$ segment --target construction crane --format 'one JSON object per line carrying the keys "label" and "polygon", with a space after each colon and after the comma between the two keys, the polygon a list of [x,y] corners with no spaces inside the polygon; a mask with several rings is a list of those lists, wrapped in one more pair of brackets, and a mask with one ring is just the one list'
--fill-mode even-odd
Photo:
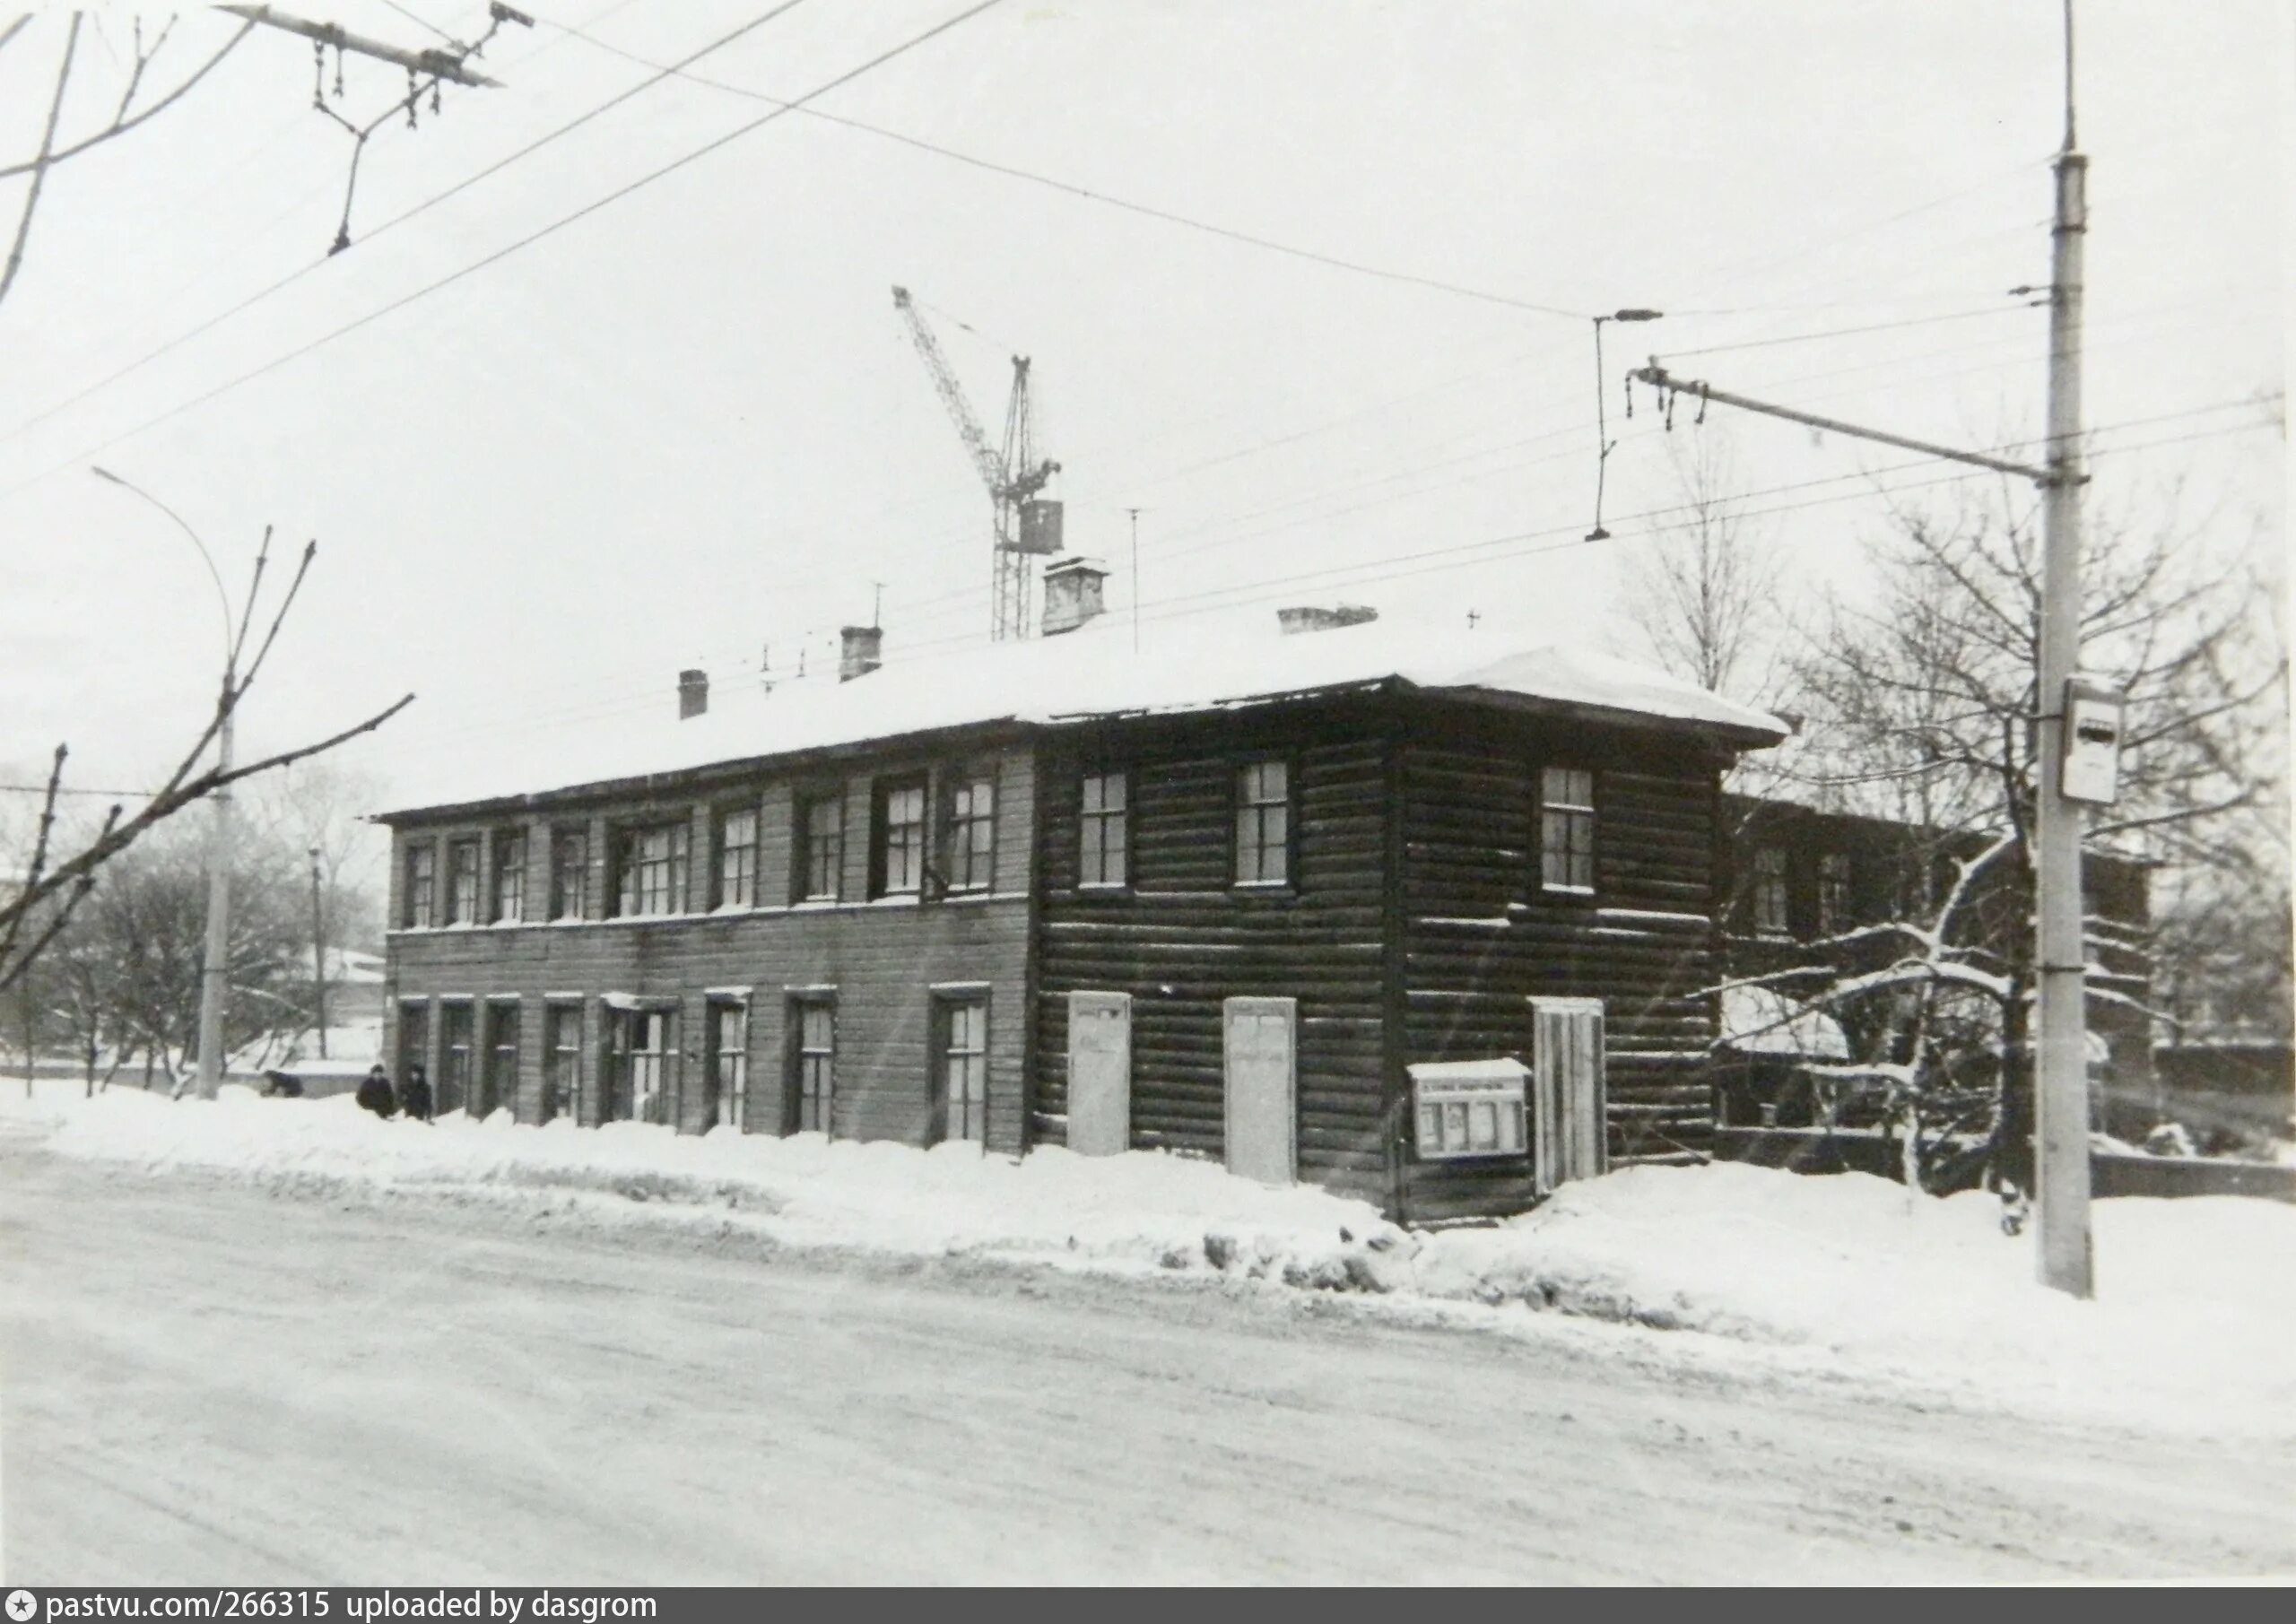
{"label": "construction crane", "polygon": [[1034,558],[1062,551],[1062,504],[1039,495],[1061,465],[1052,459],[1037,460],[1032,442],[1029,357],[1013,356],[1013,377],[1001,453],[993,448],[929,326],[906,288],[894,286],[893,301],[991,498],[993,506],[992,635],[997,641],[1028,637]]}

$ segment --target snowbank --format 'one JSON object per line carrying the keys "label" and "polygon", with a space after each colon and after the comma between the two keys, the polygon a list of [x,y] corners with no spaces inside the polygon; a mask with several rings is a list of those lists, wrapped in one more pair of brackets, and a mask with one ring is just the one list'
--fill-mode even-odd
{"label": "snowbank", "polygon": [[1365,1204],[1308,1187],[1272,1189],[1231,1177],[1215,1165],[1152,1152],[1090,1160],[1051,1148],[1015,1162],[953,1144],[932,1150],[718,1131],[698,1139],[639,1125],[530,1128],[452,1117],[432,1125],[374,1120],[345,1099],[273,1101],[234,1088],[213,1106],[116,1090],[88,1101],[52,1083],[27,1101],[19,1084],[0,1086],[0,1118],[42,1132],[55,1152],[150,1168],[214,1168],[271,1184],[483,1189],[509,1201],[582,1204],[592,1213],[741,1225],[787,1245],[925,1255],[961,1254],[1115,1272],[1194,1270],[1426,1304],[1521,1305],[1659,1329],[1711,1333],[1995,1401],[2187,1429],[2287,1435],[2296,1425],[2296,1207],[2249,1199],[2115,1200],[2096,1207],[2099,1300],[2075,1303],[2034,1283],[2032,1236],[2005,1238],[1997,1202],[1980,1194],[1909,1201],[1901,1186],[1859,1174],[1815,1178],[1741,1165],[1633,1169],[1567,1186],[1540,1210],[1499,1228],[1405,1233]]}

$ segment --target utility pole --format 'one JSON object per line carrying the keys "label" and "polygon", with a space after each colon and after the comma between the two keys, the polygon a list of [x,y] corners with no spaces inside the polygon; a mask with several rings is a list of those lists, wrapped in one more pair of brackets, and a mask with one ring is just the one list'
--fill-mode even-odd
{"label": "utility pole", "polygon": [[[226,782],[210,795],[214,809],[209,858],[209,894],[202,966],[197,1085],[202,1099],[216,1099],[222,1076],[222,1029],[227,990],[229,925],[230,900],[230,869],[233,850],[233,790]],[[145,491],[105,468],[91,469],[97,477],[131,492],[173,521],[197,550],[215,586],[223,620],[224,661],[219,705],[217,772],[227,777],[231,769],[237,692],[236,663],[239,634],[228,595],[206,544],[181,516]]]}
{"label": "utility pole", "polygon": [[[234,794],[227,783],[212,795],[215,807],[209,865],[209,897],[203,960],[199,1030],[198,1087],[202,1099],[217,1099],[223,1071],[223,1024],[228,989],[228,952],[230,900],[230,870],[234,848]],[[228,654],[224,675],[224,711],[218,732],[218,772],[228,776],[232,763],[236,673]]]}
{"label": "utility pole", "polygon": [[326,998],[327,979],[322,896],[321,848],[315,846],[307,850],[310,864],[312,932],[314,947],[315,986],[315,1004],[320,1058],[327,1058],[327,1021]]}
{"label": "utility pole", "polygon": [[2036,873],[2035,1174],[2039,1214],[2039,1273],[2043,1284],[2079,1298],[2093,1296],[2083,895],[2081,870],[2082,814],[2066,792],[2066,729],[2078,658],[2081,615],[2081,363],[2086,158],[2074,148],[2071,7],[2066,6],[2066,132],[2055,166],[2047,458],[2043,468],[1936,446],[1674,380],[1656,360],[1629,376],[1674,394],[1719,403],[2032,479],[2044,492],[2044,527],[2036,699],[2036,802],[2032,838]]}
{"label": "utility pole", "polygon": [[2046,1285],[2083,1299],[2093,1294],[2081,854],[2082,815],[2063,785],[2071,682],[2077,668],[2081,616],[2081,361],[2086,160],[2075,148],[2071,0],[2066,0],[2066,128],[2063,146],[2054,166],[2048,448],[2037,704],[2038,797],[2035,823],[2038,908],[2037,973],[2036,1155],[2041,1279]]}

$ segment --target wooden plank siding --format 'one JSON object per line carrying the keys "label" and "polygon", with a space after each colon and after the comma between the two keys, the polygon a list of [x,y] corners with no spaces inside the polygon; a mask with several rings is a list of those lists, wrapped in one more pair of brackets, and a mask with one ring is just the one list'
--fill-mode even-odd
{"label": "wooden plank siding", "polygon": [[[1710,916],[1717,761],[1693,742],[1650,733],[1428,708],[1407,725],[1400,757],[1403,1064],[1530,1054],[1532,995],[1601,998],[1608,1056],[1609,1148],[1612,1165],[1694,1159],[1709,1153],[1712,1132],[1711,1093],[1700,1067],[1712,1034],[1710,1009],[1681,997],[1708,982],[1715,958]],[[1413,1221],[1504,1214],[1529,1204],[1530,1156],[1421,1163],[1399,1145],[1399,1206]],[[1538,772],[1547,764],[1595,769],[1596,888],[1591,898],[1548,893],[1541,888],[1536,826]]]}
{"label": "wooden plank siding", "polygon": [[[520,1119],[536,1120],[542,1094],[544,994],[579,993],[585,1007],[584,1121],[596,1121],[607,1023],[600,995],[617,992],[673,1003],[678,1012],[669,1082],[678,1127],[698,1128],[706,1102],[706,1003],[712,988],[748,990],[746,1124],[750,1131],[778,1132],[788,1116],[785,1020],[789,988],[834,988],[837,1006],[836,1136],[926,1143],[932,1115],[931,1014],[935,987],[978,986],[989,996],[987,1147],[1015,1155],[1025,1147],[1027,964],[1035,795],[1033,754],[1009,743],[991,748],[890,754],[858,771],[854,763],[813,763],[616,798],[607,806],[565,801],[496,818],[407,821],[395,830],[390,918],[404,920],[404,845],[412,839],[448,839],[515,825],[527,830],[525,922],[391,932],[385,1051],[396,1070],[396,1029],[403,1000],[517,994],[523,1013],[517,1087]],[[967,763],[993,764],[996,785],[993,881],[987,893],[927,901],[865,899],[874,777],[929,770],[935,818],[948,772]],[[607,835],[613,825],[672,818],[691,821],[684,915],[643,919],[609,919]],[[843,896],[836,904],[792,903],[794,790],[842,786],[846,806]],[[738,805],[760,810],[759,906],[744,909],[709,909],[714,814]],[[547,922],[551,829],[582,826],[591,842],[587,920]],[[433,1013],[429,1067],[436,1081],[439,1020]]]}
{"label": "wooden plank siding", "polygon": [[[1044,1142],[1065,1142],[1068,993],[1085,989],[1132,995],[1132,1145],[1219,1159],[1224,1156],[1222,1000],[1241,994],[1297,998],[1298,1161],[1301,1177],[1386,1203],[1390,1190],[1386,1117],[1391,1098],[1384,1038],[1387,711],[1372,700],[1344,700],[1267,710],[1095,724],[1048,736],[1040,754],[1039,812],[1043,879],[1038,957],[1036,1133]],[[1291,764],[1293,829],[1292,883],[1270,894],[1233,885],[1235,777],[1243,761],[1274,753]],[[1118,891],[1083,890],[1077,884],[1082,777],[1118,769],[1130,773],[1130,883]]]}

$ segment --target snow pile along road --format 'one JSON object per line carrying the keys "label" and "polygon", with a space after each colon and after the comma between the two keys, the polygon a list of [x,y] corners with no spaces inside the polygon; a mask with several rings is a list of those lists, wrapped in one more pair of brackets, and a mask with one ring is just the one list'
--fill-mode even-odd
{"label": "snow pile along road", "polygon": [[1275,1189],[1231,1177],[1215,1165],[1154,1152],[1092,1159],[1047,1148],[1016,1162],[952,1144],[933,1150],[718,1131],[700,1138],[626,1123],[591,1130],[449,1117],[434,1125],[375,1120],[344,1099],[272,1101],[235,1088],[212,1106],[116,1090],[83,1102],[75,1085],[47,1085],[29,1101],[17,1085],[0,1086],[0,1114],[39,1124],[54,1152],[152,1168],[194,1168],[238,1173],[276,1187],[362,1185],[485,1191],[509,1202],[578,1207],[589,1217],[736,1226],[794,1246],[923,1255],[966,1255],[1115,1272],[1192,1270],[1400,1298],[1530,1307],[1793,1349],[2001,1398],[2162,1426],[2283,1436],[2296,1424],[2296,1207],[2249,1199],[2115,1200],[2096,1205],[2099,1301],[2076,1303],[2035,1284],[2033,1236],[2005,1237],[1996,1202],[1979,1194],[1909,1200],[1901,1186],[1858,1174],[1814,1178],[1739,1165],[1630,1169],[1567,1187],[1539,1210],[1499,1228],[1406,1233],[1362,1203],[1306,1186]]}

